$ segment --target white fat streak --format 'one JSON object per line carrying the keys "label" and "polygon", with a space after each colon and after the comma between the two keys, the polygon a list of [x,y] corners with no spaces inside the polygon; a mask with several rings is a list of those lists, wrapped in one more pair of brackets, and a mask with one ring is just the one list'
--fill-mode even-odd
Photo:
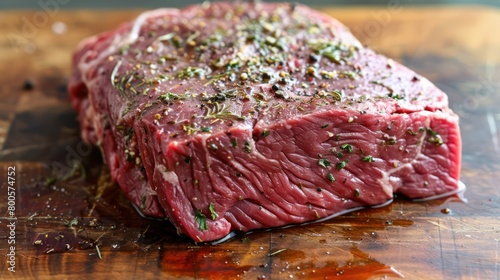
{"label": "white fat streak", "polygon": [[[199,139],[200,139],[205,153],[205,157],[207,161],[207,167],[210,167],[211,163],[212,163],[212,159],[210,155],[210,153],[208,149],[206,141],[211,136],[204,134],[200,135],[199,134]],[[210,170],[209,168],[207,169]]]}
{"label": "white fat streak", "polygon": [[154,190],[152,188],[149,182],[147,181],[143,181],[142,186],[138,189],[143,190],[143,195],[153,196],[157,195],[157,192]]}
{"label": "white fat streak", "polygon": [[[382,172],[382,178],[381,178],[377,180],[380,184],[382,187],[384,191],[388,196],[392,196],[394,191],[393,188],[392,184],[390,183],[390,179],[391,175],[406,167],[410,167],[419,159],[421,155],[421,151],[424,143],[425,137],[427,136],[427,132],[425,129],[420,139],[419,140],[421,144],[417,146],[416,155],[414,159],[404,164],[399,165],[396,167],[386,172]],[[430,119],[427,119],[425,123],[425,127],[429,127],[430,125]]]}
{"label": "white fat streak", "polygon": [[167,171],[167,169],[164,165],[160,164],[158,164],[155,169],[162,174],[163,179],[170,184],[175,187],[173,189],[175,190],[180,186],[179,181],[179,179],[175,172],[171,171]]}

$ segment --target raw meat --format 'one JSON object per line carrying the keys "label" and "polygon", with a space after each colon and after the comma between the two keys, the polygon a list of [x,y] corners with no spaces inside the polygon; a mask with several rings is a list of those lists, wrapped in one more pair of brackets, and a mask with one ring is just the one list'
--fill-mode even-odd
{"label": "raw meat", "polygon": [[217,240],[234,231],[246,231],[322,220],[348,211],[390,202],[395,192],[411,198],[423,198],[449,194],[458,190],[461,158],[461,141],[457,117],[448,107],[447,96],[428,80],[399,64],[362,46],[340,22],[302,5],[230,3],[223,2],[192,6],[182,10],[162,9],[145,13],[115,30],[86,39],[78,47],[73,60],[73,72],[69,86],[72,103],[79,114],[83,139],[100,147],[111,174],[132,202],[147,216],[168,218],[179,231],[198,242]]}

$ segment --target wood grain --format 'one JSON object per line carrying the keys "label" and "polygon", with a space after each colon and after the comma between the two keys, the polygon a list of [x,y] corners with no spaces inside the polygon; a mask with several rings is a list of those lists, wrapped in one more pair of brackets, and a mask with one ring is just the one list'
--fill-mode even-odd
{"label": "wood grain", "polygon": [[[44,15],[31,11],[0,12],[0,30],[7,35],[0,38],[0,251],[5,261],[0,264],[0,279],[77,279],[102,278],[235,279],[364,279],[372,277],[419,279],[499,279],[500,203],[499,185],[500,179],[499,145],[500,97],[500,35],[500,13],[496,10],[478,7],[432,8],[388,7],[374,8],[320,8],[346,24],[365,44],[423,74],[448,93],[451,106],[459,115],[463,139],[463,157],[462,180],[467,186],[466,203],[455,198],[418,203],[399,198],[386,207],[355,212],[323,223],[290,228],[255,232],[218,245],[196,244],[186,238],[177,236],[174,229],[168,222],[141,218],[106,173],[97,148],[90,148],[81,143],[76,116],[70,106],[65,88],[69,72],[71,53],[82,38],[110,29],[137,15],[141,11],[59,11],[42,21]],[[16,166],[16,273],[8,272],[8,257],[7,170],[8,166]],[[67,180],[46,181],[55,174],[72,174]],[[53,27],[60,27],[63,22],[68,30],[63,34],[54,34]],[[71,159],[75,152],[84,165],[72,166]],[[26,79],[34,82],[33,89],[24,89]],[[30,29],[25,22],[30,22],[35,26]],[[83,169],[87,176],[81,177]]]}

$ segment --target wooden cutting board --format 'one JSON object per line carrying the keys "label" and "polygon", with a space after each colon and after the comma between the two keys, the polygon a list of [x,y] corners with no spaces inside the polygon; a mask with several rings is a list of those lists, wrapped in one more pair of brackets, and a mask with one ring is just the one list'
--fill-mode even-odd
{"label": "wooden cutting board", "polygon": [[[0,265],[0,278],[79,279],[126,279],[139,278],[192,279],[362,279],[374,277],[421,279],[500,279],[500,160],[500,14],[498,10],[477,7],[425,8],[400,7],[396,5],[376,8],[321,8],[346,24],[367,45],[423,74],[449,94],[451,107],[460,115],[463,140],[463,157],[462,180],[468,186],[465,195],[467,203],[455,197],[426,202],[414,202],[399,198],[386,207],[355,212],[322,223],[243,235],[218,245],[196,244],[184,237],[178,237],[169,222],[141,218],[107,176],[98,150],[81,143],[76,115],[71,109],[65,89],[69,73],[71,53],[82,38],[113,28],[137,15],[140,11],[18,11],[0,12],[0,32],[0,57],[0,250],[3,261]],[[15,199],[8,197],[8,167],[15,168]],[[10,271],[10,243],[15,240],[15,272]],[[17,218],[12,239],[8,225],[12,222],[10,213]],[[62,170],[68,177],[53,181],[54,172]],[[15,212],[8,212],[8,204],[15,203]],[[72,157],[80,160],[82,165],[72,165]]]}

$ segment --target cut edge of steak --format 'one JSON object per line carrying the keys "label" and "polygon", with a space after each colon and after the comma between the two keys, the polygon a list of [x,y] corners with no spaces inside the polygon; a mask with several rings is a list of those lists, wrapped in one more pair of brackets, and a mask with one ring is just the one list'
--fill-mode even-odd
{"label": "cut edge of steak", "polygon": [[391,200],[395,192],[411,198],[425,198],[451,194],[460,191],[461,142],[457,116],[448,108],[446,95],[427,80],[407,68],[365,48],[337,21],[303,6],[293,8],[288,4],[255,4],[213,3],[207,6],[192,6],[183,10],[162,9],[144,13],[133,22],[124,24],[116,30],[88,38],[81,43],[73,59],[74,68],[69,87],[71,100],[79,115],[83,139],[100,147],[112,176],[136,207],[146,216],[168,218],[179,231],[199,242],[217,240],[234,231],[245,231],[318,221],[367,206],[383,205]]}

